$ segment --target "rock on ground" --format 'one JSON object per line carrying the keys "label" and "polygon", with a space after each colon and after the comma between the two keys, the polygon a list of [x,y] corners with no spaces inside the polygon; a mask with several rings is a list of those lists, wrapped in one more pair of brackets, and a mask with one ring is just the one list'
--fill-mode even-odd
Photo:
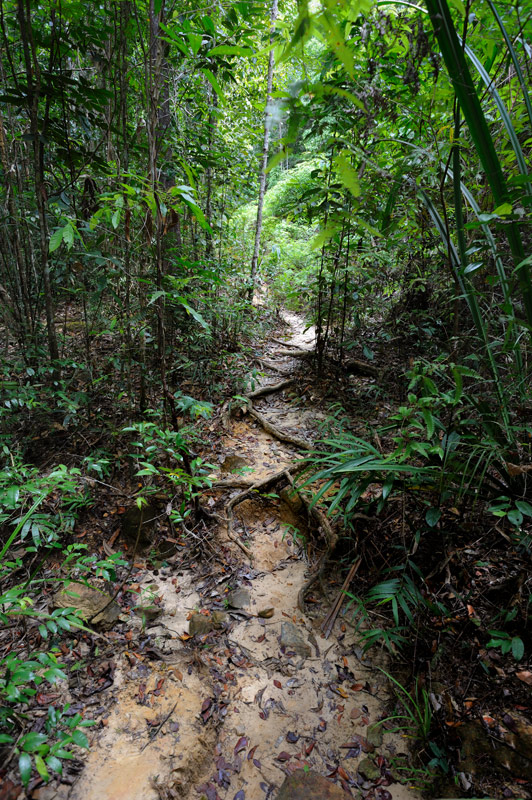
{"label": "rock on ground", "polygon": [[295,771],[292,775],[286,778],[281,787],[276,800],[347,800],[347,795],[342,788],[334,784],[317,773],[300,769]]}

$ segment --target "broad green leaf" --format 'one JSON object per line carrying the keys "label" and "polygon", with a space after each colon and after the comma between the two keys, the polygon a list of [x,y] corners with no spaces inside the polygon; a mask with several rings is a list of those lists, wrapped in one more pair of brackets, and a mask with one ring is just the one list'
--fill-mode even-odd
{"label": "broad green leaf", "polygon": [[511,646],[512,654],[515,660],[519,661],[523,658],[525,649],[524,647],[524,643],[520,637],[513,637],[511,642]]}
{"label": "broad green leaf", "polygon": [[63,240],[63,236],[65,228],[59,228],[54,231],[55,232],[51,235],[49,245],[49,253],[53,252],[59,248]]}
{"label": "broad green leaf", "polygon": [[198,52],[202,44],[203,38],[200,34],[196,34],[191,32],[187,32],[187,37],[189,41],[193,55],[197,55]]}
{"label": "broad green leaf", "polygon": [[215,47],[208,51],[208,56],[221,55],[235,55],[245,57],[249,57],[254,55],[254,51],[250,48],[238,46],[226,45],[220,45]]}
{"label": "broad green leaf", "polygon": [[390,494],[393,487],[394,480],[393,476],[389,476],[383,485],[382,490],[382,497],[385,501]]}
{"label": "broad green leaf", "polygon": [[439,521],[441,517],[441,510],[432,506],[431,508],[427,509],[425,517],[427,524],[431,527],[435,527]]}
{"label": "broad green leaf", "polygon": [[81,730],[76,729],[72,731],[72,738],[74,743],[81,748],[88,749],[89,745],[88,740],[86,736]]}
{"label": "broad green leaf", "polygon": [[63,770],[63,765],[59,758],[53,755],[51,755],[46,758],[46,764],[52,771],[57,773],[61,775]]}
{"label": "broad green leaf", "polygon": [[19,747],[25,752],[29,753],[34,752],[43,744],[47,741],[47,737],[45,734],[34,732],[30,732],[23,736],[19,743]]}
{"label": "broad green leaf", "polygon": [[21,780],[24,786],[27,786],[30,780],[32,771],[32,761],[30,756],[26,753],[21,753],[19,757],[18,763]]}
{"label": "broad green leaf", "polygon": [[520,510],[516,509],[513,509],[508,512],[507,517],[511,524],[517,527],[521,527],[523,520],[523,516]]}
{"label": "broad green leaf", "polygon": [[532,517],[532,505],[525,501],[521,500],[517,500],[515,504],[521,513],[526,516]]}
{"label": "broad green leaf", "polygon": [[510,215],[513,211],[513,206],[509,203],[504,203],[495,208],[493,213],[498,216],[505,216]]}
{"label": "broad green leaf", "polygon": [[35,766],[39,775],[44,779],[42,780],[48,781],[50,777],[47,767],[43,759],[40,755],[36,754],[34,757],[35,762]]}

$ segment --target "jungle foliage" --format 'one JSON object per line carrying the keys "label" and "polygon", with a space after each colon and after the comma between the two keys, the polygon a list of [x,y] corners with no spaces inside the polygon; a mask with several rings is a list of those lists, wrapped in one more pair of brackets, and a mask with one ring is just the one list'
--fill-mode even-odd
{"label": "jungle foliage", "polygon": [[[2,357],[0,509],[0,619],[4,625],[23,614],[36,622],[23,657],[8,654],[0,664],[0,741],[18,756],[22,781],[60,771],[74,746],[85,747],[84,721],[50,705],[43,733],[31,735],[18,713],[44,683],[62,678],[55,635],[84,624],[74,613],[46,613],[40,603],[43,564],[51,551],[60,553],[69,580],[92,574],[112,578],[123,557],[93,558],[70,538],[76,516],[91,503],[90,479],[103,481],[120,458],[139,485],[139,508],[156,481],[180,494],[175,523],[186,521],[209,471],[194,451],[199,435],[193,421],[208,417],[213,403],[242,392],[247,370],[245,356],[254,332],[284,306],[300,312],[316,327],[315,371],[320,380],[356,353],[368,359],[398,338],[409,351],[399,380],[402,397],[384,425],[367,437],[336,420],[310,458],[306,480],[342,528],[346,559],[357,545],[356,514],[380,516],[398,500],[410,504],[402,542],[375,567],[365,594],[351,598],[364,620],[366,643],[404,652],[411,630],[425,631],[456,614],[433,590],[434,573],[415,557],[432,549],[442,563],[464,544],[463,530],[501,531],[510,552],[529,562],[532,543],[530,365],[532,325],[531,240],[532,60],[528,38],[532,2],[363,0],[280,3],[273,29],[269,6],[259,0],[202,5],[191,0],[107,0],[101,4],[76,0],[0,0],[0,280]],[[515,595],[504,596],[505,613],[477,620],[484,644],[519,662],[524,658],[531,595],[529,577],[520,574]],[[257,275],[251,273],[260,159],[265,123],[269,128],[269,159]],[[68,466],[46,460],[68,440],[79,448]],[[81,449],[86,433],[102,430],[106,444]],[[274,53],[273,88],[266,105],[269,54]],[[392,610],[387,624],[377,625],[371,615],[384,607]],[[269,313],[249,302],[254,290],[265,298]],[[378,405],[387,390],[372,385]]]}

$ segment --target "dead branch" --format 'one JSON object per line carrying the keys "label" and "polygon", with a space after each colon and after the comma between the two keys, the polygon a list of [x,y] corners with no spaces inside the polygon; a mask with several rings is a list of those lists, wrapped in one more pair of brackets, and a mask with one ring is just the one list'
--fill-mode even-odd
{"label": "dead branch", "polygon": [[344,364],[339,366],[348,374],[353,374],[353,373],[371,377],[380,378],[380,370],[368,363],[357,359],[351,359],[348,361],[344,362]]}

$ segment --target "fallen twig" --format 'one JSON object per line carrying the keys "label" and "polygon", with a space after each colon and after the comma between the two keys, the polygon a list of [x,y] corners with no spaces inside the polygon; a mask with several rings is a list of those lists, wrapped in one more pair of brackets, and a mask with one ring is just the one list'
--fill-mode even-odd
{"label": "fallen twig", "polygon": [[332,606],[329,612],[323,621],[321,626],[321,630],[325,638],[328,639],[332,631],[335,622],[345,598],[346,594],[345,594],[361,563],[362,559],[360,556],[352,565],[348,574],[341,588],[339,593]]}
{"label": "fallen twig", "polygon": [[156,729],[151,735],[148,741],[144,745],[141,749],[141,753],[152,743],[164,725],[170,717],[174,711],[177,705],[177,701],[169,712],[163,719]]}

